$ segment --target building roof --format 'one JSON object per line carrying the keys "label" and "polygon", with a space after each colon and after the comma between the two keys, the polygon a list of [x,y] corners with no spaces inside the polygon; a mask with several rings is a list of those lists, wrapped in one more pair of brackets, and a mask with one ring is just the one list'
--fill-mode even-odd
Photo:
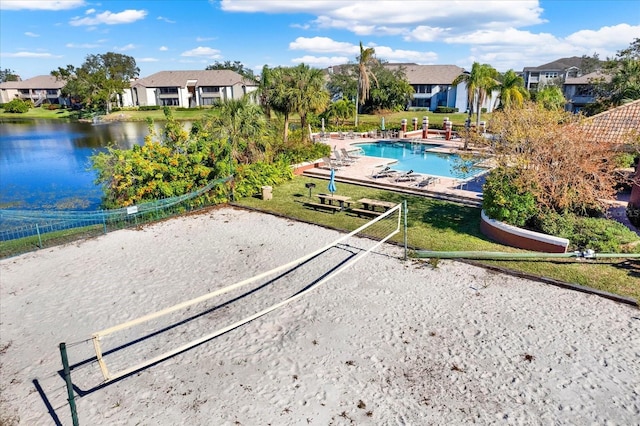
{"label": "building roof", "polygon": [[7,81],[0,84],[0,89],[17,89],[15,90],[24,89],[60,89],[66,85],[65,81],[57,80],[54,76],[48,75],[41,75],[26,80],[18,81]]}
{"label": "building roof", "polygon": [[[420,65],[413,63],[385,63],[384,67],[394,71],[402,68],[410,84],[450,84],[460,75],[466,71],[462,68],[454,65]],[[348,65],[340,65],[329,67],[328,70],[329,74],[343,72],[350,67],[356,66],[353,64]]]}
{"label": "building roof", "polygon": [[593,137],[594,141],[605,142],[619,144],[627,143],[629,135],[632,131],[640,129],[640,100],[636,100],[617,107],[588,118],[584,121],[583,125]]}
{"label": "building roof", "polygon": [[569,68],[575,67],[576,68],[581,68],[583,59],[582,57],[573,56],[568,58],[563,58],[535,67],[525,67],[522,72],[531,71],[563,71]]}
{"label": "building roof", "polygon": [[406,64],[388,64],[387,67],[404,68],[405,74],[410,84],[451,84],[457,77],[465,72],[463,68],[453,65],[428,65]]}
{"label": "building roof", "polygon": [[231,70],[186,70],[182,71],[162,71],[132,82],[132,86],[155,87],[185,87],[195,81],[197,86],[220,86],[224,87],[233,86],[239,84],[250,85],[252,86],[257,84],[246,79],[236,72]]}
{"label": "building roof", "polygon": [[563,84],[566,85],[576,85],[593,84],[592,80],[597,79],[603,79],[606,81],[611,81],[611,75],[604,73],[600,71],[594,71],[594,72],[577,77],[567,77]]}

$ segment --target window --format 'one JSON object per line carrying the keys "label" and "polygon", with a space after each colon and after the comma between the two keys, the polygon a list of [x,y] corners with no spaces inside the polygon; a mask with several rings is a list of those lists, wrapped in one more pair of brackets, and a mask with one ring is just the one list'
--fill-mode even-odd
{"label": "window", "polygon": [[48,94],[46,95],[57,95],[58,93],[59,92],[55,89],[47,89],[46,93]]}
{"label": "window", "polygon": [[594,92],[593,91],[593,86],[589,85],[578,85],[576,89],[576,96],[586,97],[593,96]]}
{"label": "window", "polygon": [[177,94],[178,92],[178,88],[176,87],[161,87],[160,89],[159,87],[160,93],[161,94]]}
{"label": "window", "polygon": [[221,88],[216,86],[216,87],[206,86],[208,87],[203,87],[201,88],[203,93],[219,93]]}
{"label": "window", "polygon": [[430,94],[432,90],[432,85],[412,85],[415,91],[415,93]]}
{"label": "window", "polygon": [[179,99],[177,98],[162,98],[161,101],[162,106],[179,106]]}
{"label": "window", "polygon": [[558,72],[545,72],[544,75],[546,79],[553,79],[558,77]]}
{"label": "window", "polygon": [[416,98],[411,101],[411,105],[409,106],[416,108],[429,108],[430,106],[430,99],[424,98]]}

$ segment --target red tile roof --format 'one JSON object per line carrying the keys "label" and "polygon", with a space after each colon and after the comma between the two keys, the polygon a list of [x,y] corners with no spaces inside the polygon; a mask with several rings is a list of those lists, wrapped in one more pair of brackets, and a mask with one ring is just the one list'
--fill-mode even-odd
{"label": "red tile roof", "polygon": [[586,129],[593,137],[595,141],[619,144],[629,142],[629,138],[633,131],[640,131],[640,100],[636,100],[588,118],[584,121],[583,125]]}

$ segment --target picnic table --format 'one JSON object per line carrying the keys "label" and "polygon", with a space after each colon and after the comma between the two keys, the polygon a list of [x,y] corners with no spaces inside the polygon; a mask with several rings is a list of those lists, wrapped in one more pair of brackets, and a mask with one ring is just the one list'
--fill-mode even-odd
{"label": "picnic table", "polygon": [[393,207],[394,207],[398,204],[386,201],[364,198],[357,200],[363,205],[365,210],[375,211],[376,207],[379,207],[386,211]]}
{"label": "picnic table", "polygon": [[334,205],[335,201],[340,208],[340,209],[344,209],[346,203],[348,208],[351,202],[351,197],[331,194],[317,194],[321,204],[325,204]]}

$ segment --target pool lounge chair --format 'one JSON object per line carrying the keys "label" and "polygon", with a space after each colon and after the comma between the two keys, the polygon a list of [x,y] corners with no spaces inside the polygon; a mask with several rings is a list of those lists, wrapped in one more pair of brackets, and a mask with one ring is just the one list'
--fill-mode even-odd
{"label": "pool lounge chair", "polygon": [[383,169],[373,173],[371,177],[375,179],[382,178],[391,177],[398,173],[398,171],[393,169],[390,169],[392,168],[388,166]]}
{"label": "pool lounge chair", "polygon": [[430,176],[429,176],[413,185],[417,188],[425,188],[430,186],[438,182],[439,182],[440,179],[436,177]]}
{"label": "pool lounge chair", "polygon": [[331,159],[328,157],[323,157],[322,160],[324,164],[324,168],[333,169],[339,170],[342,169],[343,164],[339,161]]}
{"label": "pool lounge chair", "polygon": [[342,159],[346,159],[347,161],[356,162],[358,159],[358,157],[350,154],[349,153],[345,148],[341,148],[340,150],[341,156]]}
{"label": "pool lounge chair", "polygon": [[348,166],[354,163],[356,161],[344,157],[338,150],[335,150],[334,153],[335,158],[336,156],[337,161],[341,163],[346,166]]}
{"label": "pool lounge chair", "polygon": [[412,169],[405,173],[402,173],[391,178],[395,182],[401,182],[414,181],[418,179],[421,175],[419,174],[415,174]]}

